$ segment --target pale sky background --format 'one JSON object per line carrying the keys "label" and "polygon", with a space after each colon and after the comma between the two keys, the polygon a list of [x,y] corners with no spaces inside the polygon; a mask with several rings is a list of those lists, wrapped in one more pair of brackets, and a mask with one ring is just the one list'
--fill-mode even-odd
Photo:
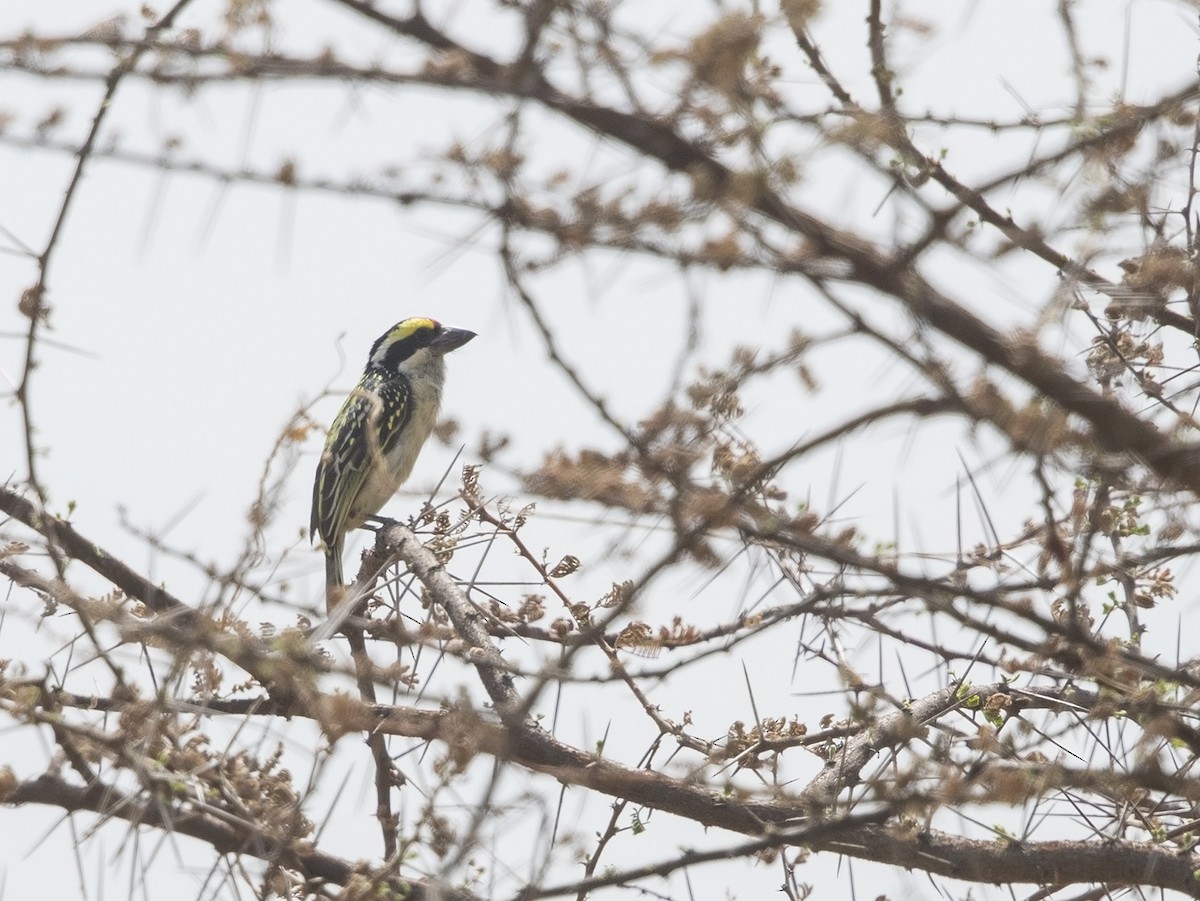
{"label": "pale sky background", "polygon": [[[513,437],[504,465],[529,468],[555,446],[613,448],[614,437],[552,367],[529,319],[509,293],[491,250],[495,236],[464,213],[235,183],[97,159],[89,165],[50,273],[51,318],[32,391],[44,481],[56,513],[68,509],[79,530],[196,603],[204,582],[188,564],[152,552],[121,520],[222,566],[240,550],[265,458],[294,410],[305,403],[326,424],[357,375],[371,342],[397,319],[426,314],[481,336],[451,357],[444,413],[460,421],[467,463],[484,430]],[[157,155],[168,137],[182,137],[179,158],[269,172],[293,157],[302,176],[371,176],[388,163],[434,152],[453,136],[468,145],[496,135],[501,116],[489,101],[429,90],[341,84],[207,87],[190,98],[131,79],[122,84],[100,144]],[[693,300],[704,307],[699,353],[688,363],[723,364],[736,345],[779,347],[793,326],[822,334],[839,324],[802,284],[748,276],[689,276],[644,260],[610,255],[567,265],[531,283],[566,355],[629,424],[655,407],[669,391],[683,344],[680,322]],[[954,551],[955,481],[964,459],[977,470],[1000,535],[1012,532],[1028,508],[1006,494],[1013,472],[985,466],[1003,447],[943,426],[893,426],[811,458],[789,475],[791,491],[877,539],[944,554]],[[903,15],[935,23],[938,35],[920,42],[902,36],[891,49],[908,109],[1011,120],[1029,112],[1065,114],[1075,98],[1067,51],[1051,5],[989,2],[901,4]],[[86,132],[102,89],[98,82],[50,81],[0,69],[0,113],[13,116],[0,143],[0,238],[0,385],[7,392],[20,376],[25,326],[15,304],[37,273],[17,242],[41,251],[74,163],[68,154],[13,145],[58,104],[67,116],[53,138],[74,141]],[[1095,77],[1094,98],[1152,102],[1195,76],[1196,15],[1184,3],[1095,1],[1076,7],[1087,53],[1112,62]],[[120,896],[160,839],[118,853],[126,827],[103,828],[83,847],[84,873],[63,862],[73,834],[54,811],[0,811],[0,895],[11,898]],[[816,396],[773,381],[750,390],[745,430],[768,454],[917,383],[881,358],[834,345],[811,360],[825,388]],[[813,687],[792,674],[793,649],[747,644],[730,657],[723,688],[666,681],[654,693],[668,717],[695,708],[701,733],[719,736],[733,719],[750,720],[743,663],[761,709],[815,721],[841,699],[804,698]],[[1032,321],[1058,284],[1050,266],[1017,254],[998,267],[943,255],[929,276],[998,325]],[[525,541],[585,561],[574,589],[589,598],[646,567],[665,536],[628,541],[611,554],[612,534],[566,518],[581,513],[542,502]],[[303,535],[320,436],[313,434],[298,464],[258,572],[304,610],[321,598],[321,560]],[[418,57],[405,43],[382,39],[349,15],[312,0],[282,0],[273,6],[279,46],[404,66]],[[897,226],[885,187],[829,153],[816,155],[797,197],[816,213],[888,238]],[[378,846],[367,750],[351,736],[337,750],[348,788],[335,805],[325,850],[356,857]],[[136,22],[138,4],[101,0],[0,3],[0,37],[74,35],[124,10]],[[648,740],[644,715],[609,710],[602,691],[575,687],[558,712],[564,738],[588,744],[610,729],[612,745],[634,754]],[[801,870],[822,897],[840,897],[853,872],[859,897],[940,897],[928,880],[824,855]],[[870,99],[863,3],[830,3],[813,30],[832,67]],[[1019,164],[1035,148],[1029,134],[1004,137],[979,129],[946,146],[946,166],[967,183]],[[533,110],[529,122],[548,122],[532,160],[587,159],[595,181],[651,177],[631,172],[625,153],[570,132]],[[695,898],[769,897],[779,882],[778,866],[710,866],[691,873]],[[195,897],[207,858],[185,841],[168,840],[153,865],[145,897]],[[646,0],[624,10],[667,44],[683,44],[712,12],[707,5]],[[658,583],[663,612],[701,597],[700,623],[728,616],[749,586],[708,587],[703,575]],[[510,774],[504,788],[517,810],[495,847],[522,877],[532,837],[550,831],[520,809],[520,792],[534,783]],[[384,511],[404,518],[436,484],[457,450],[430,442],[406,491]],[[21,643],[42,640],[51,656],[74,626],[7,618],[0,629],[0,657],[28,656]],[[477,1],[453,5],[450,29],[505,56],[507,38]],[[829,106],[827,92],[780,33],[768,48],[814,112]],[[0,473],[20,480],[25,474],[18,409],[0,404]],[[562,820],[578,825],[583,844],[607,819],[607,803],[567,795]],[[298,762],[319,739],[304,723],[267,723],[263,753],[282,738]],[[652,843],[628,839],[611,861],[625,866],[665,856],[676,831],[664,824]],[[1054,222],[1050,192],[1028,186],[1013,196],[1012,212]],[[516,482],[499,467],[483,471],[484,488],[524,505]],[[680,847],[717,847],[738,839],[688,826],[678,830]],[[219,3],[196,0],[180,23],[210,29]],[[46,749],[29,746],[15,762],[22,777],[36,775]],[[245,611],[251,622],[290,623],[294,610]],[[864,298],[862,309],[883,323],[897,321],[897,311]],[[94,53],[71,57],[90,70],[105,71],[113,57]],[[308,815],[323,820],[333,789],[318,793]],[[672,897],[689,897],[679,873],[662,887]],[[971,510],[965,543],[987,540]],[[1194,603],[1183,598],[1169,616],[1195,617]],[[925,148],[934,153],[948,139],[930,131]],[[1099,267],[1114,278],[1116,257]]]}

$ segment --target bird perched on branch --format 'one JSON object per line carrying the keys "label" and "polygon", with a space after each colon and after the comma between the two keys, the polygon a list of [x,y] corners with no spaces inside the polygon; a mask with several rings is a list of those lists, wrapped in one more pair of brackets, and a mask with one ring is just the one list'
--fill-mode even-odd
{"label": "bird perched on branch", "polygon": [[420,450],[437,422],[445,376],[444,356],[476,337],[470,330],[445,327],[430,318],[410,318],[397,323],[373,343],[365,369],[356,387],[348,395],[330,429],[315,475],[311,521],[311,537],[320,537],[325,549],[327,592],[344,584],[342,557],[345,534],[379,511],[410,475]]}

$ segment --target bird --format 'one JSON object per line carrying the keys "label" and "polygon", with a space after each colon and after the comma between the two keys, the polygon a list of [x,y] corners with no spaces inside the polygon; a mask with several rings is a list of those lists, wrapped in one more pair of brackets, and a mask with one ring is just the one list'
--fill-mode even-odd
{"label": "bird", "polygon": [[393,325],[373,343],[361,378],[345,400],[330,429],[315,473],[310,530],[311,538],[322,542],[325,556],[327,593],[344,585],[342,558],[345,535],[379,511],[409,477],[420,451],[435,426],[441,404],[446,371],[444,356],[475,338],[476,333],[466,329],[446,327],[430,317],[407,318]]}

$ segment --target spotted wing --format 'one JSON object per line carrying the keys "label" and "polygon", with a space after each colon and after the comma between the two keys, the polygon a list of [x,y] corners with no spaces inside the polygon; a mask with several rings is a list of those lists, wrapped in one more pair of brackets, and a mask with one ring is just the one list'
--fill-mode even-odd
{"label": "spotted wing", "polygon": [[356,499],[366,484],[373,463],[381,465],[397,441],[411,415],[412,402],[410,385],[406,379],[392,377],[376,372],[367,372],[345,401],[331,428],[318,466],[314,485],[311,530],[313,536],[319,535],[329,548],[337,546],[348,527],[359,524],[348,521]]}

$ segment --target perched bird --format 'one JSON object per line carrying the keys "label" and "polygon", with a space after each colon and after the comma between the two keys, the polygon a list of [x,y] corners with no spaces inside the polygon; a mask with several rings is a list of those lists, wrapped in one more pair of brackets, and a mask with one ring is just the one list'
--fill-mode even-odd
{"label": "perched bird", "polygon": [[396,324],[374,342],[364,371],[355,389],[348,395],[330,429],[315,475],[311,521],[311,537],[320,537],[325,549],[327,590],[344,585],[342,557],[345,534],[379,511],[410,475],[420,450],[437,422],[445,376],[444,356],[476,337],[474,331],[445,327],[430,318],[410,318]]}

